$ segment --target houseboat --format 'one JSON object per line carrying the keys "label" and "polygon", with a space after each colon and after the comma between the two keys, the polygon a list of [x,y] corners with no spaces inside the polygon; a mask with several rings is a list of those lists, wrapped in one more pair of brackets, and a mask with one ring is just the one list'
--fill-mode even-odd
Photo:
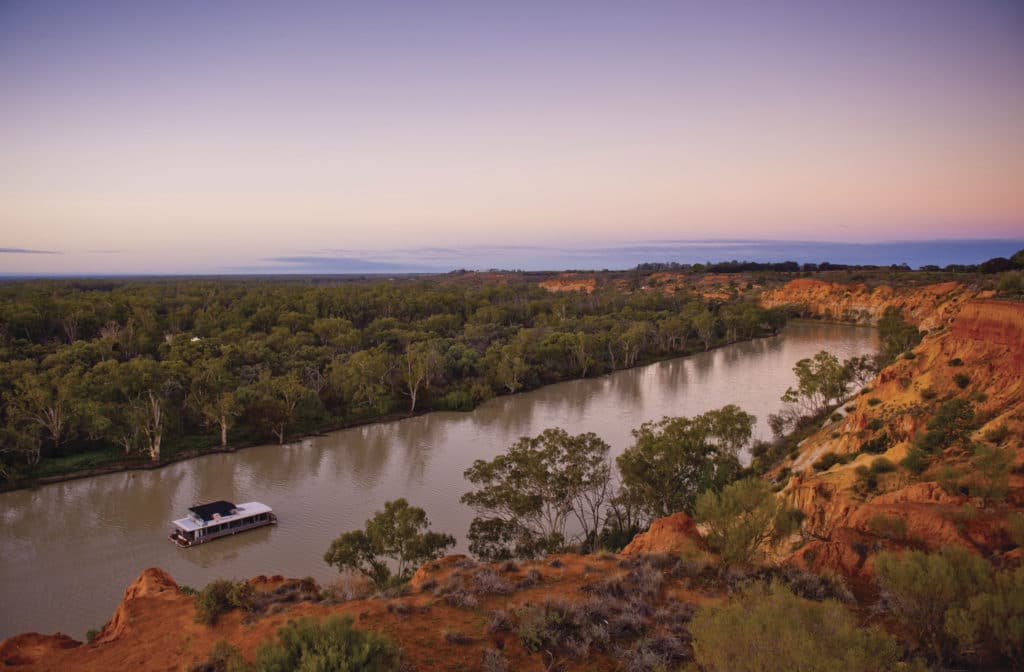
{"label": "houseboat", "polygon": [[250,502],[237,505],[222,500],[190,507],[188,517],[172,521],[173,528],[169,538],[180,547],[187,547],[203,543],[215,539],[262,526],[276,524],[277,518],[269,506],[259,502]]}

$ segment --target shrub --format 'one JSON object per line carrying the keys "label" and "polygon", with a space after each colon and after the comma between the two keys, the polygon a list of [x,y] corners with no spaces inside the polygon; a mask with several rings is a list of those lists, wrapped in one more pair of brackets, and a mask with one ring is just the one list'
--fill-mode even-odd
{"label": "shrub", "polygon": [[488,648],[483,650],[481,655],[480,672],[510,672],[510,667],[509,662],[501,652],[496,649]]}
{"label": "shrub", "polygon": [[863,497],[865,497],[876,490],[878,485],[877,476],[867,467],[862,465],[857,467],[855,471],[857,478],[855,486],[856,491]]}
{"label": "shrub", "polygon": [[883,602],[887,611],[913,636],[919,647],[928,652],[941,667],[953,652],[954,643],[944,629],[947,611],[965,606],[970,596],[986,592],[992,585],[992,570],[985,561],[962,548],[944,548],[939,553],[929,554],[913,551],[899,555],[880,553],[875,560],[876,578],[883,592]]}
{"label": "shrub", "polygon": [[870,532],[878,536],[888,539],[903,539],[906,535],[907,528],[905,520],[899,516],[879,514],[871,518],[868,522],[868,528]]}
{"label": "shrub", "polygon": [[191,672],[242,672],[250,669],[242,656],[240,649],[222,639],[215,642],[212,647],[206,661],[193,667]]}
{"label": "shrub", "polygon": [[839,455],[832,451],[828,451],[821,456],[818,460],[813,463],[813,468],[817,471],[825,471],[837,464],[845,464],[852,460],[853,456],[851,455]]}
{"label": "shrub", "polygon": [[742,563],[751,561],[760,551],[761,547],[773,536],[776,519],[780,511],[779,504],[767,483],[758,478],[747,478],[728,485],[719,493],[708,491],[699,496],[695,508],[695,520],[708,526],[707,543],[718,552],[727,563]]}
{"label": "shrub", "polygon": [[880,405],[882,402],[882,400],[876,397],[872,397],[867,400],[867,404],[872,407]]}
{"label": "shrub", "polygon": [[903,358],[907,360],[912,360],[916,357],[915,353],[908,351],[903,354]]}
{"label": "shrub", "polygon": [[877,418],[873,418],[867,425],[868,430],[876,431],[882,428],[884,424],[882,420]]}
{"label": "shrub", "polygon": [[895,640],[878,628],[858,629],[855,617],[836,601],[809,602],[797,597],[786,587],[777,583],[770,586],[758,584],[744,591],[724,606],[702,608],[691,623],[695,659],[704,669],[737,672],[766,672],[800,670],[810,672],[839,670],[868,671],[891,669],[899,658],[899,649]]}
{"label": "shrub", "polygon": [[932,387],[928,387],[921,390],[920,395],[923,400],[932,400],[936,398],[938,394]]}
{"label": "shrub", "polygon": [[446,642],[454,644],[469,644],[475,642],[475,638],[458,631],[446,630],[444,632],[444,638]]}
{"label": "shrub", "polygon": [[290,621],[278,630],[276,642],[262,642],[256,652],[254,666],[257,672],[275,672],[289,670],[327,671],[332,670],[359,670],[369,672],[384,672],[397,671],[399,667],[399,650],[383,635],[352,628],[353,621],[351,617],[330,616],[321,624],[310,616]]}
{"label": "shrub", "polygon": [[963,365],[963,360],[958,357],[957,358],[953,358],[949,360],[948,365],[951,367],[958,367]]}
{"label": "shrub", "polygon": [[1006,424],[987,430],[984,434],[985,440],[1000,446],[1009,435],[1010,431]]}
{"label": "shrub", "polygon": [[970,377],[965,374],[958,373],[953,376],[953,380],[956,385],[961,389],[965,389],[970,383]]}
{"label": "shrub", "polygon": [[86,639],[87,643],[92,643],[98,635],[101,629],[97,629],[89,629],[86,633]]}
{"label": "shrub", "polygon": [[876,474],[892,472],[896,470],[896,464],[885,458],[877,458],[872,463],[870,469],[872,473]]}
{"label": "shrub", "polygon": [[880,454],[886,452],[891,444],[891,440],[887,432],[883,432],[874,438],[864,442],[861,446],[861,452],[873,454]]}
{"label": "shrub", "polygon": [[927,468],[929,460],[928,455],[918,447],[914,446],[909,449],[905,457],[900,461],[900,465],[915,474],[921,474]]}
{"label": "shrub", "polygon": [[195,596],[196,622],[212,625],[220,615],[236,608],[249,610],[252,606],[255,595],[255,588],[246,581],[233,581],[225,579],[218,579],[209,584]]}
{"label": "shrub", "polygon": [[1006,524],[1006,528],[1011,541],[1016,547],[1024,546],[1024,514],[1016,512],[1008,516]]}
{"label": "shrub", "polygon": [[841,421],[843,417],[842,414],[838,413],[833,413],[830,417],[831,422],[836,422]]}
{"label": "shrub", "polygon": [[472,580],[473,588],[475,592],[482,594],[506,594],[512,591],[512,585],[489,567],[485,567],[474,574]]}
{"label": "shrub", "polygon": [[966,605],[946,610],[944,626],[945,630],[957,643],[958,652],[963,660],[970,662],[978,661],[993,662],[1000,660],[1018,667],[1024,658],[1024,567],[1019,567],[1014,570],[995,573],[990,591],[968,596]]}
{"label": "shrub", "polygon": [[962,399],[953,399],[942,404],[926,425],[927,431],[916,440],[917,446],[926,451],[934,453],[945,449],[956,444],[963,444],[967,442],[972,427],[975,421],[975,413],[973,405],[969,401]]}

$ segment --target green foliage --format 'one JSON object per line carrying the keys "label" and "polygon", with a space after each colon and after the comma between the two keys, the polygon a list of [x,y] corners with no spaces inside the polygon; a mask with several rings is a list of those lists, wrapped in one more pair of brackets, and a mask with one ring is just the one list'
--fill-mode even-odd
{"label": "green foliage", "polygon": [[835,670],[872,672],[893,669],[899,660],[899,647],[893,638],[877,628],[859,628],[855,617],[840,604],[832,600],[812,602],[797,597],[781,584],[755,584],[722,606],[701,608],[690,625],[695,659],[704,669],[737,672],[787,672],[791,670],[830,672]]}
{"label": "green foliage", "polygon": [[222,639],[214,643],[204,664],[193,670],[203,670],[203,672],[251,672],[251,667],[245,661],[239,648]]}
{"label": "green foliage", "polygon": [[932,554],[913,551],[898,555],[883,553],[877,556],[875,562],[877,580],[882,590],[886,609],[914,638],[918,646],[940,665],[945,663],[955,652],[955,643],[946,630],[947,614],[966,607],[971,597],[988,593],[993,588],[993,573],[991,567],[981,558],[962,548],[943,548],[940,552]]}
{"label": "green foliage", "polygon": [[895,515],[878,514],[872,517],[868,522],[868,529],[871,533],[884,538],[891,539],[901,539],[905,538],[907,530],[906,522],[902,517]]}
{"label": "green foliage", "polygon": [[924,472],[928,465],[929,461],[929,455],[923,450],[917,446],[913,446],[908,449],[906,456],[900,461],[900,465],[912,473],[918,475]]}
{"label": "green foliage", "polygon": [[921,390],[920,395],[922,399],[927,401],[935,399],[939,395],[932,387],[928,387]]}
{"label": "green foliage", "polygon": [[647,422],[632,432],[636,442],[616,459],[621,474],[623,497],[635,503],[651,518],[662,517],[678,511],[692,512],[697,494],[706,490],[716,491],[733,480],[741,470],[737,452],[750,440],[755,417],[732,405],[693,417],[664,418],[658,422]]}
{"label": "green foliage", "polygon": [[905,322],[900,309],[894,306],[888,306],[879,321],[878,326],[879,336],[881,343],[881,355],[885,362],[892,362],[902,353],[909,351],[921,341],[922,335],[917,328]]}
{"label": "green foliage", "polygon": [[867,423],[867,429],[872,431],[876,431],[882,428],[884,424],[882,420],[878,418],[875,418]]}
{"label": "green foliage", "polygon": [[1006,527],[1008,535],[1012,543],[1017,547],[1024,546],[1024,513],[1014,512],[1009,515],[1006,522]]}
{"label": "green foliage", "polygon": [[558,550],[566,543],[566,524],[573,519],[582,531],[580,541],[591,548],[602,525],[604,505],[610,492],[611,466],[608,460],[609,445],[592,433],[570,435],[560,428],[551,428],[534,437],[524,437],[491,461],[477,460],[464,473],[465,478],[479,488],[462,496],[461,501],[474,508],[478,515],[472,523],[469,535],[471,551],[480,558],[493,561],[513,557],[529,557]]}
{"label": "green foliage", "polygon": [[[366,575],[378,589],[384,589],[394,582],[401,583],[408,581],[416,567],[423,563],[441,556],[447,548],[455,544],[455,539],[451,535],[429,531],[430,524],[425,512],[422,508],[409,505],[403,498],[385,503],[385,508],[366,521],[365,529],[346,532],[333,541],[324,556],[325,563],[338,567],[339,571],[354,570]],[[393,574],[388,560],[397,565],[397,571]]]}
{"label": "green foliage", "polygon": [[1010,434],[1009,428],[1005,423],[999,426],[989,429],[984,434],[985,440],[997,445],[1001,445]]}
{"label": "green foliage", "polygon": [[958,367],[963,366],[963,360],[958,357],[949,360],[947,364],[951,367]]}
{"label": "green foliage", "polygon": [[995,573],[989,590],[967,597],[966,603],[948,609],[945,615],[944,627],[947,634],[956,642],[960,658],[967,661],[992,661],[1001,660],[1019,666],[1024,657],[1024,566]]}
{"label": "green foliage", "polygon": [[820,351],[812,357],[799,360],[793,369],[798,381],[797,386],[788,388],[782,397],[785,402],[799,405],[808,414],[815,414],[831,405],[836,405],[847,395],[852,375],[851,369],[841,364],[836,356],[826,351]]}
{"label": "green foliage", "polygon": [[194,596],[194,601],[196,613],[195,622],[211,625],[215,623],[220,615],[236,608],[246,610],[252,607],[255,594],[255,588],[248,581],[234,581],[226,579],[218,579],[210,583]]}
{"label": "green foliage", "polygon": [[872,397],[867,400],[867,405],[872,407],[880,405],[882,402],[882,400],[876,397]]}
{"label": "green foliage", "polygon": [[877,458],[872,463],[870,467],[870,471],[875,474],[878,474],[892,472],[896,470],[896,465],[886,458]]}
{"label": "green foliage", "polygon": [[840,455],[832,451],[828,451],[811,465],[817,471],[826,471],[833,466],[837,464],[848,464],[855,456],[851,454]]}
{"label": "green foliage", "polygon": [[970,383],[970,377],[962,373],[958,373],[953,376],[953,381],[959,388],[963,389],[967,387]]}
{"label": "green foliage", "polygon": [[86,643],[92,643],[99,634],[101,629],[94,629],[89,629],[86,633]]}
{"label": "green foliage", "polygon": [[886,452],[889,448],[891,444],[891,439],[886,431],[875,437],[862,443],[860,448],[861,452],[873,454],[880,454]]}
{"label": "green foliage", "polygon": [[278,630],[276,641],[261,643],[257,650],[253,666],[256,672],[330,672],[339,671],[362,672],[390,672],[399,670],[400,656],[398,648],[386,637],[376,633],[359,630],[353,627],[352,617],[330,616],[321,625],[312,616],[290,621]]}
{"label": "green foliage", "polygon": [[1010,451],[994,446],[978,445],[971,460],[971,472],[969,480],[969,486],[971,494],[982,498],[988,503],[996,503],[1004,500],[1009,491],[1009,476],[1012,459]]}
{"label": "green foliage", "polygon": [[935,453],[955,445],[964,445],[968,440],[970,431],[974,425],[975,415],[973,404],[966,400],[957,398],[943,403],[926,426],[927,430],[925,434],[921,435],[916,442],[917,447],[931,453]]}
{"label": "green foliage", "polygon": [[706,537],[708,543],[728,564],[749,563],[758,557],[762,548],[774,535],[792,532],[794,522],[799,526],[799,521],[788,511],[780,518],[783,512],[779,503],[766,481],[754,477],[737,481],[724,487],[720,492],[706,491],[697,498],[694,517],[697,522],[705,524],[708,530]]}
{"label": "green foliage", "polygon": [[747,301],[708,302],[686,291],[669,294],[626,291],[616,282],[603,283],[592,295],[555,295],[538,286],[536,277],[511,276],[507,285],[454,276],[438,281],[411,279],[358,282],[331,279],[277,280],[55,280],[5,283],[0,289],[0,478],[15,479],[90,467],[95,462],[159,460],[183,450],[202,450],[235,442],[285,441],[290,436],[372,419],[400,410],[467,409],[490,397],[566,379],[596,375],[694,349],[775,332],[785,322],[785,311],[767,310]]}

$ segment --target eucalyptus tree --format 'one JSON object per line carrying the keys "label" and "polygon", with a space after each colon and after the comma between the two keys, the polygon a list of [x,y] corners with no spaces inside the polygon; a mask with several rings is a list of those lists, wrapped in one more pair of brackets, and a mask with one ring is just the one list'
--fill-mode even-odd
{"label": "eucalyptus tree", "polygon": [[[609,445],[593,433],[570,435],[561,428],[550,428],[535,437],[523,437],[491,461],[478,460],[464,472],[465,478],[479,488],[463,495],[461,500],[477,512],[469,531],[470,551],[484,559],[491,560],[519,556],[529,557],[562,549],[570,540],[592,546],[603,523],[605,506],[611,494],[611,467],[608,459]],[[574,539],[567,539],[567,524],[574,520],[580,531]]]}
{"label": "eucalyptus tree", "polygon": [[661,421],[645,423],[633,431],[635,443],[616,458],[622,481],[620,497],[638,503],[650,519],[665,516],[678,511],[692,512],[697,495],[706,490],[719,490],[737,477],[741,470],[738,454],[740,449],[749,441],[756,418],[733,404],[693,417],[664,417]]}

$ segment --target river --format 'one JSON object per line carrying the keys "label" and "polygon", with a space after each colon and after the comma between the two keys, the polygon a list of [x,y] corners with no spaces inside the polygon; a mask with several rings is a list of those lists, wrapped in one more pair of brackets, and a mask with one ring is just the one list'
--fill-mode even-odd
{"label": "river", "polygon": [[[81,639],[89,628],[99,628],[112,615],[127,585],[146,567],[162,566],[180,583],[200,587],[217,577],[239,578],[274,574],[330,580],[336,573],[321,560],[331,540],[342,532],[357,528],[388,500],[403,497],[426,510],[435,530],[455,534],[462,552],[472,512],[458,501],[468,487],[461,474],[475,459],[495,456],[520,437],[558,426],[572,433],[595,431],[618,453],[631,444],[631,428],[666,415],[694,415],[732,402],[758,417],[754,438],[768,438],[767,415],[782,407],[779,397],[793,381],[792,365],[824,348],[843,358],[875,351],[878,343],[875,329],[796,321],[780,335],[589,379],[555,384],[534,391],[491,400],[470,413],[437,412],[409,419],[347,429],[289,444],[258,446],[230,454],[214,454],[155,470],[111,474],[0,494],[0,639],[22,631],[64,632]],[[170,519],[184,516],[189,505],[217,499],[266,502],[278,513],[280,524],[188,549],[178,549],[167,540]]]}

